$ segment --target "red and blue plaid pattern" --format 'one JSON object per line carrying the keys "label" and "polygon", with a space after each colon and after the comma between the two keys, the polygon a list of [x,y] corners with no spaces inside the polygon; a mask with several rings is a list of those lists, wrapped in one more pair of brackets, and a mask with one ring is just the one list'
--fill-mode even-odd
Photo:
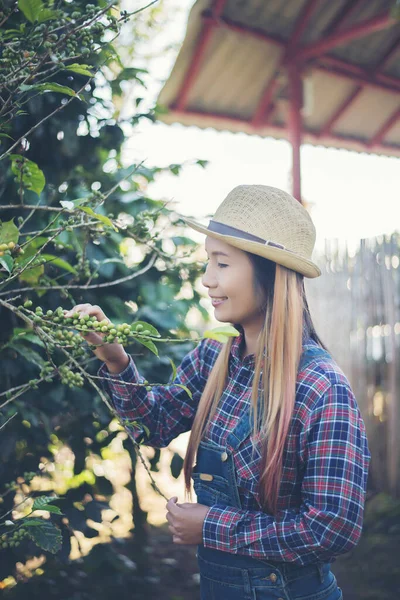
{"label": "red and blue plaid pattern", "polygon": [[[363,514],[370,456],[364,423],[349,382],[334,360],[317,358],[299,374],[294,414],[285,447],[283,471],[278,503],[278,511],[275,517],[261,510],[257,488],[260,469],[260,452],[254,452],[250,437],[243,441],[233,455],[242,509],[218,504],[211,507],[204,521],[203,542],[205,547],[265,560],[294,562],[303,565],[319,561],[334,562],[334,556],[348,551],[356,545],[362,532]],[[148,392],[132,360],[123,372],[117,375],[110,374],[104,363],[98,373],[116,411],[124,422],[135,421],[136,425],[126,425],[127,431],[134,439],[155,447],[165,447],[180,433],[190,430],[200,398],[208,376],[221,348],[221,343],[211,340],[203,340],[182,361],[174,381],[164,386],[155,386]],[[229,369],[229,380],[214,418],[205,435],[207,440],[226,449],[228,436],[249,409],[255,355],[239,358],[242,334],[233,341]],[[304,338],[304,347],[317,344],[310,338]],[[178,385],[185,385],[193,393],[191,398]]]}

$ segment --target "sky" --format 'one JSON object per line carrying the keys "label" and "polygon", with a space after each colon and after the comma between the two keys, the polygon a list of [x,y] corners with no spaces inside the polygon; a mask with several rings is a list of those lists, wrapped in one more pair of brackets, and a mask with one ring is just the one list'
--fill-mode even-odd
{"label": "sky", "polygon": [[[164,173],[147,189],[151,197],[173,201],[173,206],[179,213],[206,221],[205,216],[213,213],[231,189],[240,184],[260,184],[276,186],[290,192],[291,158],[290,146],[286,141],[212,130],[142,121],[125,145],[124,156],[128,164],[145,159],[145,164],[161,166],[183,162],[187,163],[178,177]],[[386,234],[400,229],[400,159],[304,145],[301,152],[302,166],[302,195],[308,206],[317,231],[316,249],[323,249],[326,237],[345,241],[350,248],[356,248],[360,239]],[[136,49],[135,66],[146,66],[149,70],[147,96],[149,102],[156,99],[171,71],[185,34],[187,19],[193,0],[164,0],[164,11],[160,19],[162,25],[157,33]],[[144,5],[136,0],[126,0],[126,6],[132,9]],[[205,169],[193,164],[196,159],[205,159],[210,162]]]}

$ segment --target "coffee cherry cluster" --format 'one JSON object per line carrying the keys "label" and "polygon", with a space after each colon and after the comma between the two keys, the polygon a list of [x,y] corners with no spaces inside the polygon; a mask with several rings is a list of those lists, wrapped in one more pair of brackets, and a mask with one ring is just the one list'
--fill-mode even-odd
{"label": "coffee cherry cluster", "polygon": [[[46,341],[47,350],[52,353],[56,347],[68,349],[70,356],[76,359],[86,355],[88,350],[94,351],[98,345],[88,343],[82,344],[82,333],[98,332],[102,339],[101,343],[117,343],[125,345],[136,339],[151,340],[161,337],[154,327],[144,322],[114,324],[106,319],[99,321],[93,316],[85,315],[81,316],[77,313],[70,317],[65,317],[64,309],[60,306],[53,310],[49,309],[45,313],[39,305],[34,311],[30,310],[33,305],[32,300],[28,300],[17,308],[27,314],[34,324],[51,337],[51,342]],[[66,364],[57,367],[49,361],[45,361],[41,367],[40,378],[46,381],[51,381],[56,369],[61,377],[61,383],[71,387],[75,386],[80,387],[84,385],[84,378],[80,372],[75,372]],[[28,383],[33,389],[37,389],[39,380],[32,380]]]}
{"label": "coffee cherry cluster", "polygon": [[[35,312],[28,311],[32,316],[33,323],[40,324],[42,330],[52,334],[58,345],[67,345],[71,346],[75,344],[81,345],[82,341],[81,336],[73,333],[73,329],[83,332],[95,332],[102,335],[104,342],[109,343],[118,343],[123,345],[129,342],[129,338],[145,337],[160,337],[160,334],[155,334],[154,330],[146,329],[146,324],[139,323],[127,324],[129,323],[115,324],[107,320],[98,321],[95,316],[83,315],[82,317],[77,313],[72,317],[64,317],[64,308],[58,307],[54,310],[48,309],[45,314],[41,307],[36,307]],[[21,310],[32,308],[32,300],[27,300],[24,304],[17,307]],[[54,328],[55,323],[58,327]]]}
{"label": "coffee cherry cluster", "polygon": [[27,537],[29,535],[27,530],[21,527],[12,533],[8,534],[2,534],[0,538],[0,548],[5,549],[19,546],[23,538]]}
{"label": "coffee cherry cluster", "polygon": [[12,241],[8,242],[6,242],[0,243],[0,256],[2,256],[6,254],[11,255],[20,254],[24,254],[24,251],[19,245]]}
{"label": "coffee cherry cluster", "polygon": [[[119,31],[118,19],[110,15],[104,15],[95,4],[88,4],[78,8],[73,3],[59,8],[51,7],[52,19],[48,22],[28,24],[22,35],[14,34],[9,42],[6,38],[0,59],[0,86],[6,83],[10,75],[22,83],[26,76],[34,76],[39,68],[43,63],[43,58],[47,53],[51,61],[57,64],[60,69],[66,66],[65,59],[82,57],[87,58],[92,52],[96,50],[105,30]],[[6,9],[2,9],[4,14]]]}
{"label": "coffee cherry cluster", "polygon": [[61,383],[62,383],[71,387],[82,387],[84,383],[84,380],[81,374],[71,371],[67,365],[61,365],[58,370],[61,376]]}

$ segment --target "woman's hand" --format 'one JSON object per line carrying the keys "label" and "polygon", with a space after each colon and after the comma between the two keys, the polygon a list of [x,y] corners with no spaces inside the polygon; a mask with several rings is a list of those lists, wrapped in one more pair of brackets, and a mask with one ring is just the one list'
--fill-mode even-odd
{"label": "woman's hand", "polygon": [[[100,360],[116,367],[115,372],[123,370],[127,365],[129,361],[129,357],[120,343],[103,343],[104,333],[90,332],[80,332],[81,336],[90,344],[104,344],[93,351]],[[84,304],[78,304],[69,311],[64,311],[64,317],[73,317],[77,312],[80,318],[87,315],[96,317],[98,321],[110,321],[102,310],[98,305]]]}
{"label": "woman's hand", "polygon": [[177,497],[172,497],[167,503],[166,507],[168,511],[166,517],[169,524],[169,529],[173,535],[173,542],[177,544],[201,544],[203,540],[202,532],[204,520],[209,510],[209,507],[201,504],[193,503],[187,503],[177,504]]}

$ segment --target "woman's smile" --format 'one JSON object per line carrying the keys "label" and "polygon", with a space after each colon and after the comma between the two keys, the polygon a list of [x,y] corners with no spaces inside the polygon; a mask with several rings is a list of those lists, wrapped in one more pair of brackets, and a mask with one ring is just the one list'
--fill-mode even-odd
{"label": "woman's smile", "polygon": [[220,305],[225,302],[228,298],[226,297],[211,297],[213,307],[216,307]]}

